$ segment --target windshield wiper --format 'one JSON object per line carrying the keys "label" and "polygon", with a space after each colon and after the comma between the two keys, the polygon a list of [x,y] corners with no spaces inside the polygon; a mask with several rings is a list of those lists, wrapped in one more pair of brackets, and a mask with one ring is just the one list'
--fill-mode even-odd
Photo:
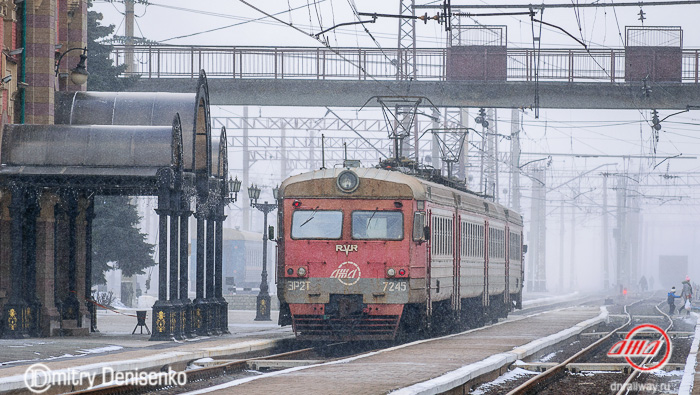
{"label": "windshield wiper", "polygon": [[302,227],[313,219],[315,215],[318,210],[319,206],[317,206],[314,210],[309,218],[299,226],[300,228]]}
{"label": "windshield wiper", "polygon": [[369,229],[371,222],[371,221],[376,213],[379,211],[378,206],[370,217],[367,222],[367,226]]}

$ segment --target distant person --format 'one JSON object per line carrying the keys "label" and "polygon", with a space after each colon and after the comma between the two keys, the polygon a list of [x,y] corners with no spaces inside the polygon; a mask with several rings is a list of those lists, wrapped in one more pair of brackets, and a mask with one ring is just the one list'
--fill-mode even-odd
{"label": "distant person", "polygon": [[680,298],[681,296],[675,294],[676,290],[675,286],[671,288],[671,293],[670,291],[667,295],[667,302],[669,305],[669,315],[673,315],[675,312],[675,300],[676,298]]}
{"label": "distant person", "polygon": [[642,292],[646,292],[648,288],[648,286],[647,281],[645,276],[642,276],[639,282],[640,289]]}
{"label": "distant person", "polygon": [[684,307],[688,315],[690,314],[691,306],[692,295],[693,289],[690,283],[690,279],[687,275],[685,279],[682,283],[683,287],[681,295],[683,297]]}

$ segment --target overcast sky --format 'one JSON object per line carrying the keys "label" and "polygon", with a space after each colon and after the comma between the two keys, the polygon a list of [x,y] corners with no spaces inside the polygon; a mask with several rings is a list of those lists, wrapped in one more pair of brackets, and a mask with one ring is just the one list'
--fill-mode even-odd
{"label": "overcast sky", "polygon": [[[303,33],[277,22],[239,1],[229,0],[205,0],[196,2],[180,0],[152,0],[148,6],[136,4],[136,35],[158,42],[176,45],[205,45],[320,46],[319,42]],[[654,144],[649,124],[650,109],[622,111],[576,111],[543,109],[538,120],[530,110],[523,114],[523,150],[537,152],[565,152],[631,155],[653,154]],[[315,33],[339,23],[357,21],[353,9],[360,12],[399,13],[399,1],[325,0],[311,1],[283,0],[250,3],[307,33]],[[622,46],[626,26],[640,25],[639,17],[640,7],[547,9],[536,17],[561,27],[593,48],[618,48]],[[655,148],[660,160],[644,162],[643,167],[652,168],[666,156],[700,154],[699,137],[695,132],[700,121],[700,113],[679,114],[666,121]],[[396,46],[398,27],[397,19],[379,18],[376,23],[366,25],[372,37],[357,25],[337,29],[326,36],[330,45],[335,47],[352,46],[391,48]],[[697,18],[700,13],[700,5],[642,7],[646,17],[644,25],[666,25],[681,26],[684,31],[683,44],[685,48],[700,48]],[[507,43],[509,47],[532,48],[532,25],[528,16],[497,16],[488,17],[462,18],[462,24],[508,25]],[[447,44],[443,25],[431,21],[417,24],[418,47],[443,47]],[[123,4],[97,1],[92,9],[104,13],[104,23],[118,26],[117,34],[123,34]],[[541,33],[543,47],[566,48],[581,48],[580,44],[556,29],[544,26]],[[602,162],[591,159],[554,158],[559,168],[571,170],[589,168]],[[251,113],[265,116],[298,115],[301,110],[292,108],[251,109]],[[700,171],[699,160],[671,161],[670,171]],[[353,109],[338,109],[346,117],[377,116],[373,113],[359,114]],[[239,108],[231,107],[224,110],[215,109],[215,114],[242,114]],[[469,12],[527,11],[511,9],[463,10]],[[325,110],[303,109],[310,116],[322,116]],[[499,119],[509,121],[511,111],[499,110]],[[509,124],[499,124],[499,130],[510,131]],[[417,4],[440,4],[438,1],[417,1]],[[494,2],[478,1],[471,4],[503,4]],[[433,15],[439,10],[418,10]],[[661,118],[673,112],[661,111]],[[508,4],[528,4],[509,0]],[[502,150],[508,147],[507,142],[502,142]],[[540,25],[534,24],[538,35]],[[208,33],[201,33],[213,29],[219,29]]]}
{"label": "overcast sky", "polygon": [[[625,162],[620,159],[553,157],[548,185],[559,185],[575,175],[602,165],[611,164],[596,171],[592,177],[562,187],[547,196],[554,201],[548,210],[556,222],[561,199],[580,208],[577,217],[579,226],[589,226],[593,235],[600,229],[601,171],[640,173],[642,183],[653,185],[641,191],[645,197],[641,202],[650,211],[675,210],[694,216],[700,214],[700,195],[697,188],[686,184],[700,184],[700,177],[682,172],[700,172],[700,160],[662,160],[669,155],[700,156],[700,112],[696,111],[675,116],[664,122],[656,145],[649,124],[651,109],[642,108],[635,110],[541,110],[538,120],[530,110],[522,113],[523,130],[521,140],[523,151],[623,155],[657,155],[657,159]],[[270,46],[321,46],[311,35],[336,24],[358,20],[353,11],[397,14],[399,10],[399,1],[339,0],[299,0],[249,1],[254,5],[299,29],[294,29],[277,22],[237,0],[150,0],[150,6],[136,5],[136,35],[164,44],[179,45]],[[536,18],[559,26],[591,48],[623,48],[626,26],[640,26],[640,6],[628,7],[547,9]],[[366,25],[370,35],[357,25],[337,29],[325,35],[329,45],[335,47],[396,48],[398,25],[397,19],[379,18],[376,23]],[[645,26],[682,26],[684,48],[700,48],[700,27],[697,21],[700,5],[644,7]],[[487,17],[462,18],[461,24],[506,25],[508,48],[533,48],[533,26],[528,15]],[[447,36],[442,25],[430,20],[427,24],[417,23],[417,46],[445,48]],[[124,4],[96,1],[92,9],[104,13],[104,23],[118,26],[117,34],[124,35]],[[326,109],[251,107],[250,115],[323,117]],[[583,48],[578,42],[555,28],[543,26],[541,34],[542,48]],[[270,184],[277,183],[279,163],[256,163],[250,175]],[[510,110],[499,110],[499,132],[510,133]],[[527,4],[527,1],[453,1],[453,4]],[[355,109],[339,108],[342,117],[377,117],[373,112],[358,113]],[[213,115],[242,115],[241,107],[213,108]],[[522,181],[525,201],[530,194],[530,182],[526,179]],[[658,177],[667,170],[673,175],[681,175],[682,179]],[[489,9],[485,10],[462,10],[474,12],[526,11]],[[501,176],[500,189],[508,189],[507,176]],[[509,150],[509,142],[502,139],[499,150]],[[419,10],[418,14],[434,15],[438,10]],[[417,4],[440,4],[439,1],[417,1]],[[660,111],[661,119],[674,111]],[[600,0],[596,3],[612,4],[612,0]],[[614,194],[611,189],[609,199],[614,205]],[[549,229],[553,232],[559,228],[554,223]],[[573,196],[579,196],[575,203],[570,203]],[[568,3],[561,0],[544,3]],[[240,168],[240,164],[232,163],[232,168]],[[535,23],[536,35],[541,26]]]}

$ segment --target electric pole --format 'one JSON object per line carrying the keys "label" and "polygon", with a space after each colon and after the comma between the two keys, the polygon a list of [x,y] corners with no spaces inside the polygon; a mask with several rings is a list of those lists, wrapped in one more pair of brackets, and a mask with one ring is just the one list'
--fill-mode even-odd
{"label": "electric pole", "polygon": [[135,11],[134,13],[134,0],[124,0],[125,8],[125,56],[126,72],[129,73],[134,72],[134,46],[135,42],[134,37]]}
{"label": "electric pole", "polygon": [[609,173],[603,173],[603,219],[602,217],[603,225],[603,241],[603,289],[608,290],[610,285],[609,262],[609,246],[608,242],[609,234],[608,211],[607,192],[607,178],[609,175]]}

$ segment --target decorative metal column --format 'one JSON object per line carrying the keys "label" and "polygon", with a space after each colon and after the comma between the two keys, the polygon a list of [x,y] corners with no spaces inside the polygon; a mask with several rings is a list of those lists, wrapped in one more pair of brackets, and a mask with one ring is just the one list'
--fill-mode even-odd
{"label": "decorative metal column", "polygon": [[205,209],[203,203],[198,201],[195,216],[197,221],[196,269],[196,297],[193,304],[194,308],[194,324],[196,334],[202,336],[208,334],[207,321],[206,319],[208,306],[204,297],[204,278],[205,256]]}
{"label": "decorative metal column", "polygon": [[40,207],[38,202],[39,192],[35,189],[29,189],[26,195],[26,211],[24,223],[24,248],[26,252],[25,289],[25,299],[28,304],[26,311],[27,327],[30,336],[35,337],[40,336],[40,314],[41,304],[37,296],[36,266],[36,230],[37,218],[40,213]]}
{"label": "decorative metal column", "polygon": [[3,319],[2,326],[3,330],[2,334],[3,338],[21,338],[27,336],[26,325],[26,312],[27,304],[23,297],[22,292],[24,284],[22,276],[23,249],[22,226],[25,207],[25,188],[16,184],[12,184],[10,188],[11,190],[11,202],[10,206],[11,224],[11,264],[10,271],[11,283],[10,296],[8,301],[3,307]]}
{"label": "decorative metal column", "polygon": [[176,185],[175,190],[171,190],[170,199],[170,210],[169,221],[170,225],[169,256],[169,296],[172,306],[170,318],[171,331],[175,339],[179,340],[183,339],[183,324],[184,314],[181,301],[179,297],[179,264],[180,218],[180,193]]}
{"label": "decorative metal column", "polygon": [[80,304],[77,297],[77,279],[76,275],[77,263],[77,217],[79,213],[77,194],[73,191],[68,191],[62,195],[67,207],[68,223],[68,247],[69,251],[68,260],[68,293],[63,303],[63,320],[76,320],[77,326],[81,326]]}
{"label": "decorative metal column", "polygon": [[85,263],[86,267],[85,274],[85,295],[86,305],[90,315],[90,332],[100,332],[97,328],[97,321],[96,306],[93,299],[91,290],[92,286],[92,257],[93,253],[92,246],[92,222],[95,217],[94,210],[94,193],[91,193],[88,197],[88,205],[86,209],[85,250]]}
{"label": "decorative metal column", "polygon": [[215,253],[214,249],[215,245],[214,233],[215,213],[213,207],[209,207],[206,222],[206,301],[208,308],[207,307],[206,323],[208,335],[218,335],[219,333],[214,319],[216,307],[216,301],[214,291],[214,257]]}
{"label": "decorative metal column", "polygon": [[155,211],[159,216],[159,230],[158,249],[159,255],[158,259],[159,263],[158,276],[159,282],[158,299],[153,306],[152,311],[152,326],[153,330],[150,340],[157,341],[166,341],[172,339],[172,335],[171,326],[169,321],[172,305],[168,298],[167,286],[168,256],[168,242],[167,238],[168,232],[168,217],[170,210],[170,193],[169,186],[172,173],[170,169],[161,169],[158,173],[158,207]]}
{"label": "decorative metal column", "polygon": [[192,324],[193,320],[193,308],[192,303],[188,296],[188,292],[189,280],[188,276],[189,272],[188,250],[189,238],[189,217],[192,213],[189,209],[189,202],[183,194],[180,199],[180,243],[179,247],[180,253],[180,288],[179,292],[182,305],[183,319],[183,336],[188,337],[195,337],[195,332]]}
{"label": "decorative metal column", "polygon": [[226,301],[223,297],[223,261],[223,222],[226,217],[224,214],[224,206],[223,201],[219,201],[216,208],[215,224],[215,295],[217,306],[217,318],[216,323],[218,331],[222,334],[226,334],[230,333],[228,329],[228,305]]}

